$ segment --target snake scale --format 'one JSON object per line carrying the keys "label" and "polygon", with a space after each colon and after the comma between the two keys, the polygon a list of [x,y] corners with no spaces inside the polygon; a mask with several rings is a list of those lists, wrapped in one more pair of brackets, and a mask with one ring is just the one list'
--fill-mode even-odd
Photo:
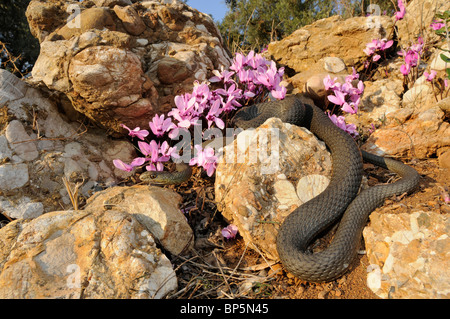
{"label": "snake scale", "polygon": [[[420,177],[416,170],[396,160],[380,157],[360,150],[356,143],[350,135],[336,126],[321,109],[313,105],[304,104],[294,95],[283,100],[273,101],[257,104],[241,109],[236,115],[234,121],[237,126],[242,128],[257,127],[270,117],[278,117],[284,122],[307,128],[327,145],[332,155],[332,173],[329,185],[322,193],[300,206],[288,215],[278,231],[276,244],[280,259],[286,269],[302,280],[313,282],[331,281],[343,275],[348,269],[357,254],[363,230],[371,212],[383,203],[385,198],[413,191],[417,187]],[[363,159],[371,163],[397,173],[402,178],[391,184],[377,185],[362,191],[358,195],[363,173]],[[337,223],[340,223],[329,246],[319,252],[311,252],[308,248],[317,237]],[[175,173],[162,172],[163,184],[183,178],[189,177],[191,173],[183,169]],[[156,181],[160,176],[155,172],[145,172],[139,178],[146,182]]]}

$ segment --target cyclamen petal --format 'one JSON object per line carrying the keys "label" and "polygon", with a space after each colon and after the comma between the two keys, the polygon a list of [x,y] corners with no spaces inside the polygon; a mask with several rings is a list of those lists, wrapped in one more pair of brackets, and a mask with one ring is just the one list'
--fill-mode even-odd
{"label": "cyclamen petal", "polygon": [[124,163],[122,160],[118,159],[113,160],[113,163],[115,167],[121,170],[127,171],[129,172],[131,171],[136,167],[144,164],[145,160],[145,158],[139,157],[137,158],[136,158],[129,164]]}
{"label": "cyclamen petal", "polygon": [[342,106],[342,111],[352,114],[356,114],[358,109],[358,107],[353,103],[347,103],[345,102]]}
{"label": "cyclamen petal", "polygon": [[335,95],[328,95],[327,97],[329,101],[337,105],[343,105],[345,102],[345,97],[346,93],[340,92],[342,91],[335,90],[333,91]]}
{"label": "cyclamen petal", "polygon": [[446,26],[445,25],[445,24],[441,22],[437,21],[434,21],[434,19],[432,24],[430,24],[430,26],[431,28],[436,31]]}
{"label": "cyclamen petal", "polygon": [[138,157],[134,159],[130,164],[132,167],[136,167],[144,164],[145,160],[146,159],[142,157]]}
{"label": "cyclamen petal", "polygon": [[127,164],[122,161],[118,159],[112,160],[115,167],[121,170],[129,172],[132,171],[133,167],[131,165]]}
{"label": "cyclamen petal", "polygon": [[391,41],[388,41],[384,44],[383,49],[384,50],[388,49],[389,48],[393,45],[394,41],[393,40],[389,40]]}
{"label": "cyclamen petal", "polygon": [[425,71],[423,75],[424,75],[426,80],[428,81],[432,81],[436,75],[437,73],[437,71],[433,70],[432,69],[430,73],[429,73]]}
{"label": "cyclamen petal", "polygon": [[234,238],[237,234],[238,230],[237,226],[231,224],[224,228],[223,228],[221,232],[223,237],[227,238],[225,239],[230,239]]}
{"label": "cyclamen petal", "polygon": [[220,118],[216,118],[214,121],[216,125],[219,129],[224,129],[225,127],[225,123]]}
{"label": "cyclamen petal", "polygon": [[405,75],[405,76],[409,74],[410,70],[410,66],[408,65],[401,65],[400,70],[403,75]]}
{"label": "cyclamen petal", "polygon": [[285,98],[287,90],[286,87],[282,86],[278,86],[276,89],[271,91],[271,95],[276,99],[281,100]]}
{"label": "cyclamen petal", "polygon": [[125,125],[124,124],[120,124],[120,126],[128,130],[129,131],[128,135],[133,137],[135,136],[140,139],[142,140],[146,139],[144,138],[149,135],[149,132],[146,130],[140,130],[140,127],[136,127],[136,128],[132,130]]}

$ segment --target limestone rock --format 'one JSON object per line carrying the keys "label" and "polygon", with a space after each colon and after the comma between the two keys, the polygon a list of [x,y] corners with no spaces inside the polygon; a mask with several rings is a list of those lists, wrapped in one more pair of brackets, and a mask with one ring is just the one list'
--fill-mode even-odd
{"label": "limestone rock", "polygon": [[[168,113],[174,106],[174,96],[192,90],[194,81],[204,81],[213,76],[212,71],[231,64],[230,54],[225,47],[217,27],[209,16],[199,12],[179,1],[135,1],[131,4],[129,0],[101,0],[74,4],[58,0],[47,1],[41,0],[31,0],[27,12],[27,17],[33,34],[40,40],[41,51],[32,71],[30,82],[36,85],[44,84],[49,89],[65,95],[76,110],[117,135],[125,132],[118,124],[124,124],[129,127],[148,127],[148,123],[155,114]],[[80,14],[72,18],[69,13],[74,5]]]}
{"label": "limestone rock", "polygon": [[377,124],[380,120],[384,120],[384,123],[389,122],[395,122],[397,125],[406,121],[411,115],[413,111],[412,108],[402,108],[402,102],[401,95],[403,91],[402,80],[381,79],[373,82],[369,81],[364,82],[365,89],[360,102],[358,113],[354,115],[350,114],[345,115],[347,123],[351,123],[356,125],[361,128],[370,128],[372,124]]}
{"label": "limestone rock", "polygon": [[[56,31],[49,35],[50,41],[59,40],[63,39],[68,40],[72,38],[80,35],[90,30],[100,30],[107,29],[111,31],[116,31],[116,24],[110,12],[107,8],[95,8],[97,7],[88,8],[82,11],[77,7],[76,9],[80,11],[78,15],[72,18],[74,19],[67,18],[67,23]],[[70,11],[70,7],[68,7],[69,12]]]}
{"label": "limestone rock", "polygon": [[444,114],[437,105],[418,114],[409,120],[400,127],[394,126],[378,129],[372,134],[362,148],[369,152],[382,156],[387,155],[397,156],[406,155],[412,155],[413,157],[424,158],[429,157],[436,154],[437,150],[444,147],[450,146],[450,124],[444,120]]}
{"label": "limestone rock", "polygon": [[[108,113],[110,118],[121,118],[132,114],[137,122],[134,124],[148,122],[156,108],[155,90],[151,81],[144,75],[139,57],[131,51],[110,46],[97,46],[87,48],[73,57],[68,71],[73,91],[79,98],[73,100],[75,105],[81,110],[83,101],[89,101],[90,110],[84,114],[102,123]],[[116,130],[120,130],[117,126],[121,123],[116,123]],[[109,110],[105,105],[110,105]],[[144,99],[142,95],[149,97]]]}
{"label": "limestone rock", "polygon": [[65,8],[67,4],[63,0],[57,1],[31,1],[28,6],[26,11],[26,15],[30,28],[31,33],[41,42],[54,30],[56,26],[64,25],[67,21],[66,20],[69,15],[65,10],[61,10],[61,8]]}
{"label": "limestone rock", "polygon": [[[296,190],[297,181],[306,176],[319,175],[326,179],[331,173],[331,157],[324,144],[306,129],[283,123],[278,119],[273,118],[268,120],[254,131],[247,130],[239,134],[234,143],[224,147],[224,154],[217,166],[215,188],[216,199],[224,217],[239,228],[239,232],[247,243],[251,243],[269,259],[278,260],[275,239],[279,225],[292,210],[302,204]],[[322,189],[324,183],[314,182]],[[300,196],[305,200],[310,199],[305,196]],[[268,141],[270,146],[264,148]],[[311,191],[317,194],[317,189]]]}
{"label": "limestone rock", "polygon": [[192,247],[193,241],[193,233],[184,216],[178,206],[181,202],[181,196],[170,190],[159,187],[143,186],[135,186],[133,187],[114,187],[94,194],[87,202],[85,210],[105,211],[119,208],[126,211],[140,222],[158,241],[164,248],[174,255],[178,255]]}
{"label": "limestone rock", "polygon": [[[0,134],[0,200],[2,209],[6,215],[15,218],[29,218],[36,217],[43,213],[61,209],[61,205],[73,206],[71,202],[62,178],[66,178],[72,187],[79,182],[81,186],[78,191],[80,199],[89,197],[98,185],[111,185],[132,174],[115,168],[112,162],[116,158],[129,162],[136,156],[133,147],[128,141],[112,140],[104,136],[104,132],[92,129],[87,131],[76,122],[68,122],[51,100],[43,97],[40,91],[31,87],[5,70],[0,69],[0,95],[4,104],[5,125]],[[14,91],[10,90],[11,86],[15,87]]]}
{"label": "limestone rock", "polygon": [[447,117],[450,117],[450,97],[447,97],[439,101],[437,105],[438,105],[441,110],[445,113]]}
{"label": "limestone rock", "polygon": [[44,210],[43,204],[40,202],[32,202],[29,197],[24,196],[17,201],[19,202],[14,202],[7,199],[0,201],[0,208],[5,215],[13,219],[29,219],[36,218],[43,214]]}
{"label": "limestone rock", "polygon": [[450,276],[450,266],[449,262],[450,240],[448,233],[450,225],[447,216],[431,211],[417,211],[412,213],[389,214],[373,212],[370,217],[370,223],[363,232],[367,253],[370,265],[368,269],[368,285],[374,293],[382,298],[409,299],[419,298],[423,299],[450,298],[450,284],[448,280]]}
{"label": "limestone rock", "polygon": [[177,288],[177,278],[169,260],[157,247],[151,235],[135,218],[119,209],[105,211],[59,211],[45,214],[31,221],[15,221],[0,229],[0,298],[28,298],[32,299],[45,298],[88,299],[111,298],[162,298]]}
{"label": "limestone rock", "polygon": [[446,148],[443,148],[438,151],[439,166],[442,168],[446,169],[450,169],[450,147]]}
{"label": "limestone rock", "polygon": [[270,43],[268,48],[268,52],[274,60],[293,69],[298,73],[308,70],[310,66],[317,62],[324,57],[336,57],[342,59],[345,64],[349,66],[361,64],[366,59],[366,55],[363,51],[366,45],[374,39],[386,38],[393,24],[390,17],[380,16],[380,27],[374,27],[370,18],[362,17],[355,17],[344,20],[337,16],[332,17],[319,20],[294,32],[287,37],[279,41]]}
{"label": "limestone rock", "polygon": [[431,58],[430,64],[430,68],[431,70],[442,71],[450,67],[449,63],[445,62],[441,57],[441,54],[447,57],[448,58],[450,58],[450,53],[448,52],[449,48],[449,43],[445,43],[441,46],[440,47],[444,50],[438,49],[436,49]]}
{"label": "limestone rock", "polygon": [[[407,2],[406,11],[407,13],[404,19],[398,21],[396,25],[398,29],[399,43],[401,47],[409,47],[412,43],[416,43],[417,37],[422,36],[429,42],[434,42],[439,38],[429,26],[431,24],[436,13],[445,11],[450,9],[450,3],[446,0],[413,0]],[[420,16],[420,19],[415,18]]]}
{"label": "limestone rock", "polygon": [[122,22],[124,27],[126,31],[132,35],[137,36],[144,32],[146,28],[145,24],[138,14],[134,8],[130,6],[122,7],[116,5],[113,10],[117,15]]}

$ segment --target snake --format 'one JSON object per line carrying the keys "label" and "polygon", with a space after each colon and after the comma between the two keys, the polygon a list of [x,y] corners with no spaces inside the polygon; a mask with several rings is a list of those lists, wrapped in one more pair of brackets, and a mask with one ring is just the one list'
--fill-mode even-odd
{"label": "snake", "polygon": [[[415,169],[399,161],[375,155],[360,149],[353,137],[333,123],[325,112],[317,106],[304,103],[296,96],[292,95],[284,99],[265,102],[243,108],[236,113],[234,120],[235,125],[244,129],[261,126],[267,118],[278,117],[284,122],[304,127],[324,142],[330,151],[332,160],[332,170],[329,184],[323,192],[298,207],[287,216],[279,228],[276,240],[277,251],[281,262],[286,270],[300,279],[309,282],[327,282],[337,279],[346,273],[357,256],[361,242],[362,233],[372,211],[383,204],[386,198],[413,192],[419,184],[420,176]],[[360,191],[363,173],[363,160],[393,172],[401,177],[396,182],[376,185]],[[175,184],[188,179],[191,173],[185,164],[176,172],[144,172],[139,178],[148,183]],[[332,229],[337,223],[338,225],[331,243],[321,251],[312,251],[311,246],[316,239]]]}

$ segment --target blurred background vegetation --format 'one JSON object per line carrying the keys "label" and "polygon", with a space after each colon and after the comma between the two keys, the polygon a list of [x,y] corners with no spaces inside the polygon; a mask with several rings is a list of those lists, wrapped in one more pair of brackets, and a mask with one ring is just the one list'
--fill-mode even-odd
{"label": "blurred background vegetation", "polygon": [[[393,0],[224,0],[228,9],[223,21],[216,21],[225,41],[231,52],[254,50],[258,52],[262,50],[272,41],[279,40],[296,30],[317,20],[334,15],[339,15],[345,18],[357,16],[363,16],[367,14],[366,9],[371,3],[380,6],[380,13],[392,16],[395,9]],[[0,0],[0,58],[1,68],[7,69],[19,76],[26,76],[31,70],[39,54],[39,42],[31,35],[25,15],[25,12],[30,0]],[[185,1],[188,5],[190,0],[185,0]]]}
{"label": "blurred background vegetation", "polygon": [[39,55],[39,41],[31,35],[26,17],[25,12],[30,0],[0,0],[0,55],[1,67],[15,73],[18,76],[24,76],[30,72],[34,63]]}

